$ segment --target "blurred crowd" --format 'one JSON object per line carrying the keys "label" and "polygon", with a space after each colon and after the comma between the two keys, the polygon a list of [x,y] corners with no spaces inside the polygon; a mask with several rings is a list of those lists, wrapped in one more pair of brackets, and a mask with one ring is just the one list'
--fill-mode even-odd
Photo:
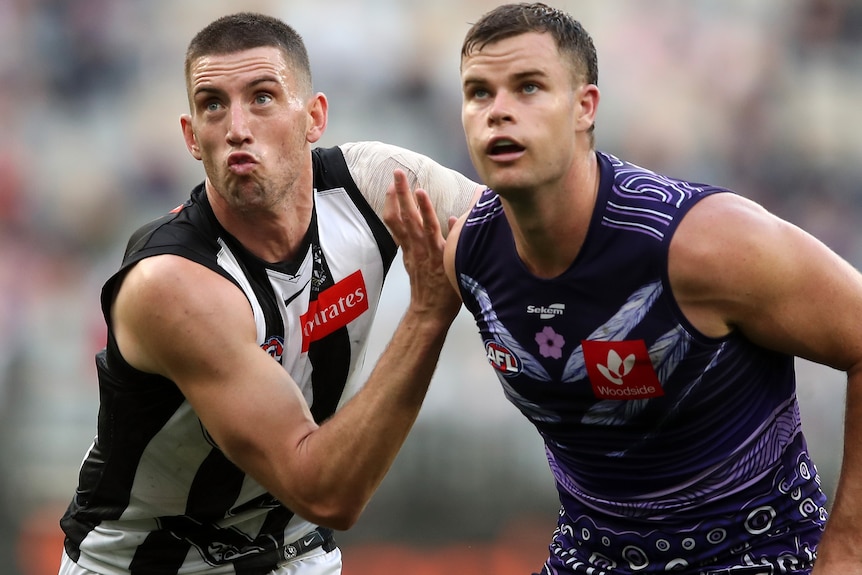
{"label": "blurred crowd", "polygon": [[[460,125],[459,50],[468,25],[498,1],[481,0],[0,0],[0,109],[5,110],[0,138],[0,564],[9,575],[43,575],[59,551],[57,519],[73,493],[78,465],[94,433],[98,397],[92,356],[105,342],[98,297],[102,283],[119,263],[127,236],[134,228],[179,204],[202,178],[202,169],[184,150],[178,118],[187,108],[182,68],[185,46],[195,32],[220,14],[253,9],[284,18],[306,38],[317,88],[330,98],[330,124],[322,146],[350,140],[382,140],[414,149],[473,176]],[[596,146],[638,164],[673,175],[733,188],[817,236],[859,268],[862,262],[862,1],[848,0],[548,0],[579,18],[597,41],[601,95]],[[347,544],[464,545],[461,551],[504,539],[506,547],[536,540],[533,556],[541,558],[555,518],[555,495],[538,436],[505,401],[484,360],[471,319],[457,319],[423,412],[394,468],[354,532],[342,534]],[[842,374],[800,363],[800,397],[813,454],[830,494],[840,461]],[[407,302],[406,276],[396,268],[385,296],[366,363],[371,364]],[[48,567],[38,558],[47,549]]]}

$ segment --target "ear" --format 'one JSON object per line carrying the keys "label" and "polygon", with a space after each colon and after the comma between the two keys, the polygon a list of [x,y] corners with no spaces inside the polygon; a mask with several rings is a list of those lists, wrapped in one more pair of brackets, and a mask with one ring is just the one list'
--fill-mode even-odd
{"label": "ear", "polygon": [[309,143],[315,143],[322,137],[325,131],[328,119],[328,102],[326,96],[322,93],[318,93],[313,96],[308,105],[309,121],[307,131],[306,138]]}
{"label": "ear", "polygon": [[600,92],[598,88],[595,84],[585,84],[579,88],[576,97],[577,99],[575,103],[577,107],[576,112],[577,127],[578,131],[588,131],[595,123],[596,116],[600,98]]}
{"label": "ear", "polygon": [[192,120],[190,114],[184,114],[180,116],[180,121],[184,139],[188,150],[196,160],[201,160],[201,153],[192,126]]}

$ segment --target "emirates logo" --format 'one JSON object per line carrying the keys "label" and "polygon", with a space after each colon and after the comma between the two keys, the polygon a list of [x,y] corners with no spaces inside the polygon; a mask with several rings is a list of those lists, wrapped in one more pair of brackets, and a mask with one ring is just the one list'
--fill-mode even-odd
{"label": "emirates logo", "polygon": [[310,302],[308,311],[301,316],[302,328],[302,352],[306,352],[310,343],[320,339],[345,326],[356,319],[369,308],[367,291],[361,271],[357,271],[319,294],[317,299]]}

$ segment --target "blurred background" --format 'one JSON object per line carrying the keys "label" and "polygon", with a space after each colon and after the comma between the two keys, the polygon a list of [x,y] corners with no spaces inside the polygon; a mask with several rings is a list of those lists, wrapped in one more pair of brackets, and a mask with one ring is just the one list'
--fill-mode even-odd
{"label": "blurred background", "polygon": [[[374,138],[414,149],[473,176],[460,125],[459,49],[468,25],[499,1],[463,0],[0,0],[0,320],[0,564],[6,575],[55,575],[62,539],[57,522],[74,491],[78,466],[95,432],[97,400],[93,358],[106,336],[97,302],[101,285],[117,266],[130,231],[179,204],[202,178],[202,168],[185,151],[178,118],[187,108],[182,69],[185,48],[192,35],[217,16],[240,10],[258,10],[284,18],[306,38],[318,90],[329,95],[331,115],[323,145]],[[862,262],[862,3],[856,0],[550,0],[578,17],[593,34],[599,54],[601,100],[597,147],[667,174],[730,187],[816,235],[859,268]],[[417,426],[357,527],[339,537],[345,549],[346,575],[409,572],[420,575],[487,572],[527,574],[541,566],[556,519],[557,499],[538,435],[505,399],[485,360],[472,321],[464,312],[455,323]],[[841,458],[844,379],[841,372],[799,361],[799,380],[804,426],[827,493],[832,496]],[[407,284],[403,268],[395,267],[386,290],[366,363],[372,364],[406,305]]]}

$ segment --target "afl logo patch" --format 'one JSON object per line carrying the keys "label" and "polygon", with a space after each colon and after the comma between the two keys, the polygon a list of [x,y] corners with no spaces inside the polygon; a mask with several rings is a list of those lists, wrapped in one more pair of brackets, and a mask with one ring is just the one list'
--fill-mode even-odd
{"label": "afl logo patch", "polygon": [[505,346],[495,341],[488,341],[485,346],[486,348],[486,356],[490,364],[499,372],[506,376],[511,376],[519,374],[522,368],[521,360]]}
{"label": "afl logo patch", "polygon": [[270,336],[261,346],[262,349],[270,355],[277,361],[280,363],[281,361],[284,349],[283,344],[283,339],[278,336]]}

